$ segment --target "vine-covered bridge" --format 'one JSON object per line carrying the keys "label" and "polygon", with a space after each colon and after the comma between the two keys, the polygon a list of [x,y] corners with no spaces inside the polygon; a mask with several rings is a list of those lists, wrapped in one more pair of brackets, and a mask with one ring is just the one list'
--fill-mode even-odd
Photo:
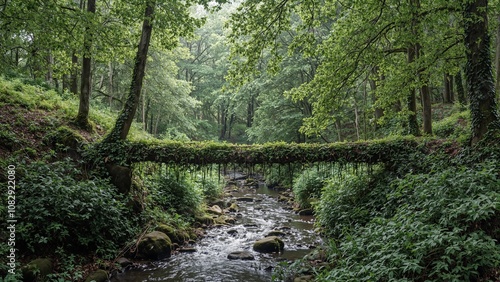
{"label": "vine-covered bridge", "polygon": [[86,151],[86,159],[98,166],[105,164],[110,175],[112,183],[123,193],[128,193],[131,186],[132,171],[130,167],[135,163],[148,162],[160,163],[175,166],[190,166],[201,167],[216,164],[226,165],[231,164],[246,165],[244,166],[300,163],[305,164],[323,163],[356,164],[366,164],[371,165],[381,163],[390,166],[397,166],[420,154],[429,154],[440,151],[451,152],[456,151],[456,143],[444,140],[428,139],[417,139],[413,137],[402,137],[359,142],[349,142],[318,144],[306,143],[270,143],[259,145],[248,145],[212,142],[150,141],[128,141],[100,143]]}
{"label": "vine-covered bridge", "polygon": [[105,163],[111,163],[125,165],[147,161],[175,165],[198,165],[221,164],[243,164],[247,165],[268,164],[305,163],[330,162],[375,164],[380,163],[391,163],[400,160],[409,154],[418,152],[426,154],[433,152],[438,146],[454,146],[448,142],[440,140],[418,140],[414,138],[393,138],[367,141],[363,142],[349,142],[318,144],[306,143],[270,143],[259,145],[248,145],[212,142],[187,142],[175,141],[153,142],[142,141],[138,142],[126,142],[102,144],[99,147],[99,156],[105,158]]}

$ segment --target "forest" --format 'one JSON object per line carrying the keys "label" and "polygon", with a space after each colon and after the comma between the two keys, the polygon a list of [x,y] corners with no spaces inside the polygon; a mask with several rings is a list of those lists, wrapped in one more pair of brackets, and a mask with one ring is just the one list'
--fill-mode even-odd
{"label": "forest", "polygon": [[[187,243],[199,242],[210,229],[234,224],[229,190],[234,184],[227,171],[242,173],[248,182],[260,176],[268,187],[274,187],[297,214],[309,210],[314,216],[314,231],[324,242],[307,256],[274,265],[268,281],[500,281],[500,2],[496,0],[404,0],[274,0],[4,0],[0,5],[0,175],[1,184],[0,281],[107,281],[133,265],[180,255]],[[145,238],[161,232],[165,245],[150,247]],[[157,254],[145,250],[161,248]]]}

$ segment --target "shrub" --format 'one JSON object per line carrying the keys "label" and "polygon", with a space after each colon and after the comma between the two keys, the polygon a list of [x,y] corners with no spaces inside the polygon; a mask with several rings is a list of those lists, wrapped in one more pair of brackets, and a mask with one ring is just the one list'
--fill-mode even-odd
{"label": "shrub", "polygon": [[470,114],[467,110],[462,112],[458,112],[440,121],[436,122],[433,126],[433,131],[436,136],[444,138],[457,138],[463,135],[469,135],[469,129],[468,122],[470,119]]}
{"label": "shrub", "polygon": [[213,199],[217,198],[221,196],[223,191],[223,187],[219,180],[220,176],[218,176],[216,172],[202,172],[204,173],[199,173],[193,176],[192,177],[197,190],[201,191],[204,199]]}
{"label": "shrub", "polygon": [[313,201],[320,198],[322,190],[325,183],[325,177],[326,173],[315,168],[311,168],[303,171],[299,176],[295,178],[293,185],[293,190],[296,200],[302,208],[311,208],[311,201]]}
{"label": "shrub", "polygon": [[183,214],[190,214],[199,209],[202,201],[202,191],[196,188],[193,182],[189,180],[188,176],[186,174],[173,171],[168,169],[159,175],[151,176],[145,180],[146,185],[149,189],[150,197],[149,206],[151,207],[157,205],[161,206],[166,211]]}
{"label": "shrub", "polygon": [[[498,173],[500,167],[496,161],[490,161],[474,167],[452,167],[428,174],[409,174],[400,179],[395,178],[385,189],[383,184],[389,178],[379,178],[378,182],[367,183],[367,177],[352,179],[334,192],[328,192],[329,197],[322,202],[322,223],[336,223],[333,232],[341,234],[340,240],[332,241],[329,257],[334,268],[319,275],[317,281],[478,281],[500,266],[500,245],[498,239],[500,204],[500,179]],[[372,197],[387,198],[385,202],[366,200]],[[372,191],[365,190],[365,194],[359,192],[363,191],[363,187],[371,187]],[[338,212],[336,216],[325,212]],[[349,229],[348,223],[355,227]]]}
{"label": "shrub", "polygon": [[316,208],[317,220],[319,225],[322,226],[327,234],[335,238],[340,237],[368,223],[372,217],[390,214],[392,209],[380,210],[387,200],[386,195],[390,190],[388,183],[392,174],[381,170],[376,170],[373,174],[369,175],[365,174],[357,175],[352,173],[344,172],[341,177],[337,176],[329,179],[326,182],[321,199]]}
{"label": "shrub", "polygon": [[18,183],[16,196],[18,200],[17,213],[22,220],[19,224],[19,243],[32,253],[39,252],[49,252],[57,247],[69,250],[87,250],[98,254],[105,258],[114,257],[116,249],[134,233],[133,223],[127,209],[123,203],[124,199],[117,195],[114,187],[109,184],[107,180],[94,179],[86,180],[79,180],[81,175],[76,167],[68,160],[49,164],[38,162],[26,166]]}
{"label": "shrub", "polygon": [[269,168],[265,168],[265,180],[267,185],[272,188],[274,187],[291,188],[293,183],[294,174],[302,171],[301,165],[295,164],[287,164],[289,165],[284,165],[270,166]]}

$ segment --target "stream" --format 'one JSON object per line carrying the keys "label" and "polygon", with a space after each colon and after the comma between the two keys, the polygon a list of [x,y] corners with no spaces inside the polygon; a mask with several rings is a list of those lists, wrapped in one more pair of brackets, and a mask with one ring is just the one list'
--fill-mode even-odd
{"label": "stream", "polygon": [[[196,252],[175,254],[169,258],[140,266],[115,275],[110,281],[114,282],[164,281],[181,282],[228,282],[232,281],[267,282],[271,281],[272,271],[280,261],[300,258],[310,252],[313,247],[321,244],[321,238],[314,232],[313,223],[315,219],[311,216],[300,216],[287,208],[286,204],[278,201],[279,192],[268,188],[262,181],[257,187],[244,186],[245,176],[238,173],[231,173],[232,181],[237,183],[237,188],[229,191],[231,196],[224,198],[228,202],[236,202],[240,209],[236,212],[226,212],[226,215],[232,216],[237,220],[233,225],[212,227],[205,230],[205,236],[195,243]],[[284,252],[277,254],[262,254],[251,250],[254,242],[263,238],[274,229],[286,233],[280,238],[285,242]],[[247,251],[254,255],[255,260],[231,260],[227,258],[228,254],[237,251]]]}

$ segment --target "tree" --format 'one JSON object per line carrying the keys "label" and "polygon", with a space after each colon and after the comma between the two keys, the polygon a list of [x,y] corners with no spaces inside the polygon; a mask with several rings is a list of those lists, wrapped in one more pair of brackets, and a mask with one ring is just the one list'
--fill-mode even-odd
{"label": "tree", "polygon": [[0,49],[2,56],[2,65],[0,69],[3,73],[11,71],[30,76],[35,79],[44,79],[51,83],[56,83],[69,71],[71,54],[67,53],[82,43],[78,35],[84,18],[78,2],[68,0],[52,1],[18,0],[5,1],[0,12]]}
{"label": "tree", "polygon": [[[171,49],[177,46],[180,36],[192,35],[195,27],[199,27],[204,20],[192,17],[189,12],[190,5],[195,4],[204,4],[207,9],[209,1],[202,0],[184,1],[161,1],[145,0],[140,2],[140,6],[144,12],[142,19],[142,29],[138,48],[134,62],[134,66],[130,88],[125,104],[115,123],[115,126],[105,139],[104,142],[113,142],[126,139],[135,116],[140,100],[142,89],[143,79],[145,75],[149,48],[153,32],[153,25],[156,25],[159,31],[156,35],[156,39],[160,45],[167,49]],[[135,9],[128,9],[133,14]],[[126,16],[130,21],[130,16]]]}
{"label": "tree", "polygon": [[[84,48],[82,63],[81,85],[79,99],[80,97],[79,108],[78,113],[75,120],[75,123],[82,128],[87,129],[91,129],[91,127],[88,120],[90,104],[91,86],[91,63],[92,59],[91,55],[92,51],[93,31],[90,25],[93,21],[91,20],[87,27],[85,29]],[[87,12],[93,15],[96,11],[96,5],[95,0],[88,0],[87,5]]]}
{"label": "tree", "polygon": [[[351,89],[360,88],[370,80],[376,80],[372,72],[373,68],[377,68],[378,77],[384,77],[384,81],[372,89],[376,89],[373,108],[385,110],[384,120],[401,120],[406,116],[404,124],[409,125],[413,134],[417,134],[416,119],[416,107],[413,89],[419,89],[423,107],[424,132],[432,133],[430,88],[435,81],[433,77],[434,73],[446,73],[455,74],[463,62],[463,47],[461,33],[461,8],[455,4],[445,1],[351,1],[331,1],[308,0],[304,1],[250,1],[244,2],[236,15],[232,17],[233,58],[239,70],[232,76],[235,82],[253,73],[262,50],[268,50],[279,60],[285,56],[279,52],[280,38],[281,34],[295,32],[293,49],[301,49],[306,56],[316,55],[320,59],[318,69],[312,80],[294,89],[291,93],[297,99],[307,99],[313,104],[313,115],[305,121],[303,127],[310,133],[326,129],[335,122],[333,113],[337,113],[350,98],[347,93],[354,93]],[[292,17],[300,17],[300,24],[289,24]],[[324,26],[328,33],[322,34],[318,32],[319,26]],[[403,106],[401,111],[396,111],[392,108],[398,104]],[[320,41],[317,45],[310,43]]]}
{"label": "tree", "polygon": [[500,121],[495,96],[495,86],[493,80],[492,68],[490,54],[490,36],[488,32],[488,18],[487,14],[488,0],[476,0],[474,1],[466,1],[464,9],[465,37],[465,42],[467,61],[465,72],[468,89],[468,96],[470,104],[472,137],[471,143],[476,144],[484,137],[489,130],[494,130],[498,131],[500,128]]}

